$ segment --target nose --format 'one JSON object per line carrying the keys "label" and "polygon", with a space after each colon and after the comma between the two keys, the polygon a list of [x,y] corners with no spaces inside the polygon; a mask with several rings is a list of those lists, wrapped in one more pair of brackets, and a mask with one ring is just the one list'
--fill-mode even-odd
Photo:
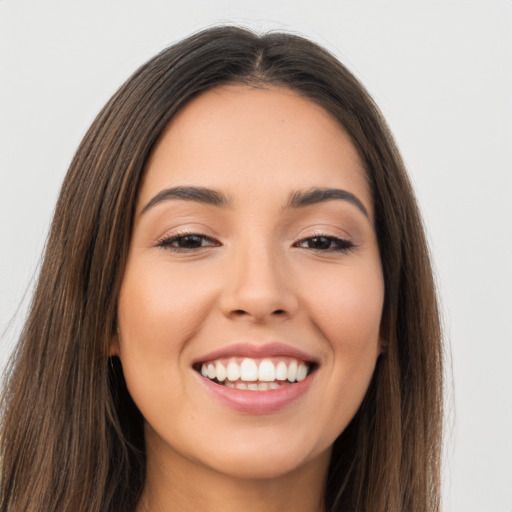
{"label": "nose", "polygon": [[252,250],[248,248],[239,251],[229,259],[229,268],[225,274],[224,288],[220,298],[220,305],[224,315],[232,319],[241,319],[258,323],[288,319],[294,316],[298,308],[298,299],[293,286],[293,278],[288,270],[283,256],[280,257],[269,247]]}

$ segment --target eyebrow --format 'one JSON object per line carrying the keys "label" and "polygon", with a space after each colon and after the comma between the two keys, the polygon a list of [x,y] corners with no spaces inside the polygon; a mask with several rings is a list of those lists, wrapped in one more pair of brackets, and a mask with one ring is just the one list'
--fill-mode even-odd
{"label": "eyebrow", "polygon": [[342,200],[347,201],[355,206],[369,219],[369,215],[367,210],[361,201],[352,193],[342,189],[332,188],[312,188],[305,191],[300,191],[293,193],[290,197],[286,207],[289,208],[299,208],[332,200]]}
{"label": "eyebrow", "polygon": [[[162,202],[175,199],[202,203],[220,207],[228,207],[233,204],[222,192],[205,187],[191,186],[179,186],[168,188],[161,191],[148,202],[141,211],[141,215],[151,208]],[[369,214],[362,202],[352,193],[342,189],[332,188],[313,188],[303,191],[293,192],[284,208],[288,209],[303,208],[311,205],[333,200],[344,200],[354,205],[369,219]]]}
{"label": "eyebrow", "polygon": [[218,191],[204,187],[190,186],[178,186],[176,187],[168,188],[161,191],[148,202],[141,211],[141,215],[151,208],[160,203],[169,200],[175,199],[189,201],[193,201],[221,207],[226,207],[231,205],[231,203],[225,195]]}

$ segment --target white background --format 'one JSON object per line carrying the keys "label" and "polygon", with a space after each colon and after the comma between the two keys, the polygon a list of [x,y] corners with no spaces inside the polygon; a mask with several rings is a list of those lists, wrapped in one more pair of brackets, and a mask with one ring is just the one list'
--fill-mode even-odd
{"label": "white background", "polygon": [[439,280],[448,347],[448,415],[444,471],[446,512],[512,512],[512,96],[512,1],[327,1],[208,0],[200,1],[52,1],[0,0],[0,333],[0,367],[5,364],[21,324],[61,181],[78,143],[99,109],[134,69],[170,43],[208,25],[228,21],[263,30],[274,28],[292,30],[314,39],[333,51],[365,84],[383,110],[406,160],[424,213]]}

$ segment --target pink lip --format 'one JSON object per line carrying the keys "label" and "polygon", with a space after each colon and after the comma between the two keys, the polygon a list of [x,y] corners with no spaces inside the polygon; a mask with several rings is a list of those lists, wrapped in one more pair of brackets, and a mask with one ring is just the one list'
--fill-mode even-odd
{"label": "pink lip", "polygon": [[199,373],[195,372],[197,377],[214,397],[227,406],[237,411],[249,414],[266,414],[278,411],[290,404],[304,395],[309,388],[314,378],[314,373],[307,376],[303,381],[284,386],[276,390],[262,391],[239,390],[235,388],[231,388],[218,384],[206,378],[202,377]]}
{"label": "pink lip", "polygon": [[316,363],[317,359],[311,355],[296,348],[279,342],[267,343],[269,344],[260,345],[241,343],[228,346],[218,350],[213,351],[193,361],[193,365],[201,362],[230,357],[240,357],[259,358],[283,356],[292,357],[307,362],[312,362]]}

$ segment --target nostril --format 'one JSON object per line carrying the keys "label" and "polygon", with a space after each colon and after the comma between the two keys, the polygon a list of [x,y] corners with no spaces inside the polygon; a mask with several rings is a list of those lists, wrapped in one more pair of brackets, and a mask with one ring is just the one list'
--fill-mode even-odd
{"label": "nostril", "polygon": [[[251,314],[247,310],[238,309],[232,311],[232,315],[239,317]],[[272,312],[271,315],[276,316],[282,316],[286,314],[286,311],[282,309],[277,309]]]}

